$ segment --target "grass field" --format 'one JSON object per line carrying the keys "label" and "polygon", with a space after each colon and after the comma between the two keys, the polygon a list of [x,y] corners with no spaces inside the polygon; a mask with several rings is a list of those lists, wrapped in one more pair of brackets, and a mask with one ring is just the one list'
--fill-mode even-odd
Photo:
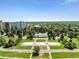
{"label": "grass field", "polygon": [[36,40],[36,42],[43,42],[47,41],[43,39],[40,39]]}
{"label": "grass field", "polygon": [[24,46],[19,45],[12,47],[15,49],[31,49],[33,47],[31,46]]}
{"label": "grass field", "polygon": [[40,46],[41,51],[42,50],[45,49],[46,51],[47,47],[48,46]]}
{"label": "grass field", "polygon": [[49,39],[48,42],[59,42],[57,40]]}
{"label": "grass field", "polygon": [[[79,58],[79,52],[55,52],[57,53],[53,52],[55,53],[50,53],[52,54],[52,58]],[[11,52],[6,52],[0,51],[0,56],[8,57],[12,57],[23,58],[29,58],[30,57],[30,53],[25,52],[27,53],[23,53]],[[22,39],[18,45],[14,46],[13,45],[13,49],[31,49],[33,47],[31,46],[22,46],[22,43],[27,42],[33,42],[35,40],[23,39]],[[41,53],[40,55],[35,57],[33,55],[33,58],[48,58],[49,56],[49,54],[47,53]],[[51,51],[53,49],[64,49],[64,45],[62,44],[59,46],[50,46]],[[78,42],[77,38],[72,38],[72,42],[73,42],[77,44],[77,48],[79,48],[79,40]],[[48,42],[52,42],[53,43],[54,42],[58,42],[58,40],[49,39]],[[45,42],[45,40],[43,39],[40,39],[36,40],[36,42]],[[40,49],[47,49],[47,47],[45,46],[41,46]],[[3,37],[7,40],[5,41],[7,41],[10,39],[6,36]],[[69,39],[66,35],[65,38],[68,42],[69,40]],[[5,58],[0,58],[0,59],[4,59]],[[60,43],[62,43],[61,41]]]}
{"label": "grass field", "polygon": [[0,58],[1,59],[7,59],[5,58]]}
{"label": "grass field", "polygon": [[79,52],[55,52],[57,53],[52,53],[52,58],[79,58]]}
{"label": "grass field", "polygon": [[64,49],[64,45],[59,45],[61,46],[50,46],[50,49]]}
{"label": "grass field", "polygon": [[0,51],[0,56],[12,57],[23,58],[29,58],[30,57],[30,53],[25,53],[21,52],[23,53],[11,52],[6,52]]}
{"label": "grass field", "polygon": [[27,42],[33,42],[35,40],[23,39],[22,39],[20,43]]}
{"label": "grass field", "polygon": [[45,58],[48,58],[49,56],[49,54],[47,53],[42,53],[38,56],[33,56],[33,58],[43,58],[41,59]]}
{"label": "grass field", "polygon": [[19,49],[31,49],[33,47],[31,46],[23,46],[21,45],[25,42],[33,42],[33,40],[28,40],[30,39],[25,40],[27,39],[22,39],[20,43],[12,48]]}

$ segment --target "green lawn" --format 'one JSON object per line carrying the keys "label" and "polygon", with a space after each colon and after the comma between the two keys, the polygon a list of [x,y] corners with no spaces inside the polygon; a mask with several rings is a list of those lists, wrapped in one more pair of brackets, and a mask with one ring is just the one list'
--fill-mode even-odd
{"label": "green lawn", "polygon": [[23,39],[22,39],[20,43],[27,42],[33,42],[35,40]]}
{"label": "green lawn", "polygon": [[18,44],[19,45],[12,47],[15,49],[31,49],[33,47],[31,46],[22,46]]}
{"label": "green lawn", "polygon": [[33,42],[33,40],[31,40],[27,39],[29,40],[23,39],[19,42],[20,43],[12,48],[21,49],[31,49],[33,47],[31,46],[23,46],[21,45],[25,42]]}
{"label": "green lawn", "polygon": [[78,42],[77,38],[73,38],[72,40],[76,45],[77,43],[77,48],[79,48],[79,40]]}
{"label": "green lawn", "polygon": [[37,39],[36,42],[45,42],[45,40],[43,39]]}
{"label": "green lawn", "polygon": [[40,56],[31,56],[34,58],[38,58],[36,59],[41,58],[43,59],[44,58],[48,58],[49,56],[49,54],[47,53],[42,53],[40,54],[38,55]]}
{"label": "green lawn", "polygon": [[57,53],[52,53],[52,58],[79,58],[79,52],[55,52]]}
{"label": "green lawn", "polygon": [[48,46],[39,46],[41,50],[45,49],[46,51],[47,47]]}
{"label": "green lawn", "polygon": [[4,52],[0,51],[0,56],[11,57],[24,58],[29,58],[30,57],[30,53],[25,53],[21,52],[23,53],[11,52]]}
{"label": "green lawn", "polygon": [[64,49],[64,45],[59,45],[61,46],[50,46],[50,49]]}
{"label": "green lawn", "polygon": [[49,39],[48,38],[48,42],[59,42],[57,40]]}
{"label": "green lawn", "polygon": [[0,58],[1,59],[7,59],[5,58]]}
{"label": "green lawn", "polygon": [[47,58],[49,57],[49,54],[48,53],[44,53],[44,56],[42,57]]}

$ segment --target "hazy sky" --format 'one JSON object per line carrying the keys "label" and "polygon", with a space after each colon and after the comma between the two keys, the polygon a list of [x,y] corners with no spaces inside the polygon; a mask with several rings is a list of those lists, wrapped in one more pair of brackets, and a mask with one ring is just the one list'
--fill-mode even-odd
{"label": "hazy sky", "polygon": [[79,0],[0,0],[0,20],[5,21],[11,21],[9,22],[14,21],[67,21],[69,20],[72,21],[70,20],[75,21],[75,20],[78,21],[79,19]]}

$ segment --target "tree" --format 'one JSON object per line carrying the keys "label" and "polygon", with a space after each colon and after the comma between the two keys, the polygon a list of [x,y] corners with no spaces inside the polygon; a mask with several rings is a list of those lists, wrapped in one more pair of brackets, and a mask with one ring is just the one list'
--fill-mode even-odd
{"label": "tree", "polygon": [[51,29],[47,31],[49,32],[46,34],[48,34],[48,38],[51,39],[52,37],[52,30]]}
{"label": "tree", "polygon": [[2,30],[0,31],[1,33],[2,36],[4,33],[4,31]]}
{"label": "tree", "polygon": [[0,37],[0,46],[3,46],[5,43],[6,42],[4,38],[2,37]]}
{"label": "tree", "polygon": [[73,37],[73,32],[71,30],[68,34],[68,36],[71,40]]}
{"label": "tree", "polygon": [[76,32],[74,32],[73,37],[76,38],[77,38],[77,37],[79,34]]}
{"label": "tree", "polygon": [[11,47],[15,45],[15,42],[12,40],[10,40],[8,41],[9,47]]}
{"label": "tree", "polygon": [[22,34],[22,30],[17,30],[17,35]]}
{"label": "tree", "polygon": [[14,38],[12,37],[10,37],[8,43],[5,43],[4,48],[8,48],[14,46],[15,45]]}
{"label": "tree", "polygon": [[30,40],[34,39],[33,38],[33,34],[30,34],[29,37]]}
{"label": "tree", "polygon": [[8,37],[14,37],[14,34],[12,32],[8,32]]}
{"label": "tree", "polygon": [[62,44],[64,44],[68,42],[65,38],[63,41],[62,39]]}
{"label": "tree", "polygon": [[56,34],[56,36],[59,36],[60,35],[58,31]]}
{"label": "tree", "polygon": [[24,28],[23,31],[23,36],[26,35],[26,28]]}
{"label": "tree", "polygon": [[19,36],[17,37],[22,39],[23,35],[22,37],[22,33],[20,33],[17,35]]}
{"label": "tree", "polygon": [[61,40],[65,39],[64,38],[63,32],[60,37]]}
{"label": "tree", "polygon": [[72,42],[71,38],[69,41],[70,42]]}
{"label": "tree", "polygon": [[32,40],[34,35],[35,35],[35,31],[34,30],[30,30],[29,33],[28,37],[31,41]]}
{"label": "tree", "polygon": [[55,33],[56,32],[52,31],[52,37],[55,41]]}
{"label": "tree", "polygon": [[68,31],[72,31],[71,26],[71,24],[68,24]]}

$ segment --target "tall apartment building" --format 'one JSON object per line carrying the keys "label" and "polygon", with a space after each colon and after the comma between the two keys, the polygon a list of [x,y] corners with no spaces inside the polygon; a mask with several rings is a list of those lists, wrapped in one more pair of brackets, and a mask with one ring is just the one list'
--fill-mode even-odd
{"label": "tall apartment building", "polygon": [[4,22],[5,28],[6,30],[10,31],[11,30],[11,26],[9,22]]}
{"label": "tall apartment building", "polygon": [[18,30],[22,30],[22,29],[26,28],[26,23],[21,21],[20,22],[16,22],[16,27]]}
{"label": "tall apartment building", "polygon": [[2,29],[2,20],[0,20],[0,29]]}

